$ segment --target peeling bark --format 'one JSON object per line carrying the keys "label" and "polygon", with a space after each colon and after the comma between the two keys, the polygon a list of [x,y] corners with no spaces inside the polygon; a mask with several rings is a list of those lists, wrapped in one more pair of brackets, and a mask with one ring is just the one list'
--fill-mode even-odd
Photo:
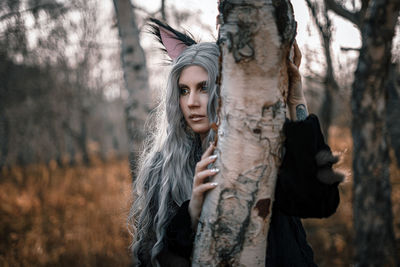
{"label": "peeling bark", "polygon": [[400,6],[399,1],[391,0],[371,0],[361,29],[362,43],[358,64],[353,85],[352,103],[353,117],[352,133],[354,142],[354,159],[353,163],[354,175],[354,202],[355,252],[356,266],[399,266],[393,230],[393,219],[391,201],[391,187],[389,177],[389,161],[387,137],[386,114],[387,103],[386,96],[386,86],[390,66],[392,42],[395,24],[399,14]]}
{"label": "peeling bark", "polygon": [[121,61],[124,74],[125,85],[128,92],[128,97],[125,103],[125,109],[128,137],[132,145],[131,150],[131,162],[134,161],[135,157],[144,138],[144,123],[149,111],[149,97],[148,74],[146,66],[145,54],[140,44],[139,31],[136,22],[132,6],[129,0],[113,0],[118,24],[119,35],[121,42]]}
{"label": "peeling bark", "polygon": [[267,1],[263,0],[243,1],[220,1],[219,7],[220,13],[219,18],[220,24],[219,41],[221,52],[220,92],[221,98],[220,119],[216,152],[219,156],[215,165],[221,172],[213,179],[220,184],[206,196],[197,231],[192,266],[264,266],[270,216],[278,168],[281,160],[281,149],[283,138],[281,131],[285,118],[288,83],[286,61],[296,30],[292,7],[289,1]]}

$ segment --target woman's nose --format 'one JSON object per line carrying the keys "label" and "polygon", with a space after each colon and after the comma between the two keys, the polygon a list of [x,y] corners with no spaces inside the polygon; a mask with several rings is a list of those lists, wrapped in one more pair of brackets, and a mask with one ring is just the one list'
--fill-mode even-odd
{"label": "woman's nose", "polygon": [[189,95],[188,102],[188,106],[190,107],[194,107],[199,106],[199,99],[198,99],[199,97],[196,91],[195,90],[191,90]]}

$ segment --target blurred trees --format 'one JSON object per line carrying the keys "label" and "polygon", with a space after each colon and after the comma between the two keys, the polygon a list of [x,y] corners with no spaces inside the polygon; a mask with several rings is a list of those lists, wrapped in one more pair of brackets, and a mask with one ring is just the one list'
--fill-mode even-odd
{"label": "blurred trees", "polygon": [[121,44],[121,61],[124,74],[125,86],[128,92],[128,97],[125,106],[126,121],[129,139],[132,143],[133,149],[131,157],[131,164],[133,163],[132,169],[134,169],[137,152],[141,146],[145,136],[144,124],[149,112],[149,108],[150,90],[148,82],[148,75],[144,51],[139,41],[139,30],[137,25],[134,11],[130,0],[114,0],[113,2],[118,23],[118,27]]}
{"label": "blurred trees", "polygon": [[332,33],[332,22],[328,14],[327,8],[321,2],[306,0],[306,3],[310,11],[312,18],[320,36],[325,59],[325,72],[321,79],[324,86],[324,98],[319,111],[322,125],[322,130],[327,141],[329,137],[329,128],[332,124],[334,114],[333,110],[337,99],[338,99],[339,87],[335,77],[331,51]]}
{"label": "blurred trees", "polygon": [[389,173],[389,141],[387,132],[388,126],[395,122],[387,121],[387,90],[394,90],[396,83],[392,82],[395,74],[390,75],[394,65],[391,64],[392,56],[392,41],[397,20],[399,16],[400,2],[393,0],[363,0],[356,5],[355,1],[351,1],[353,10],[348,9],[345,5],[334,0],[324,0],[327,7],[340,16],[354,23],[361,32],[362,44],[354,79],[351,104],[353,116],[352,123],[352,131],[354,147],[353,163],[354,179],[354,200],[353,205],[355,233],[355,255],[356,265],[365,266],[382,266],[386,265],[395,266],[399,265],[393,229],[393,219],[391,199],[391,189]]}
{"label": "blurred trees", "polygon": [[105,22],[99,20],[99,11],[95,1],[86,1],[78,0],[63,2],[26,1],[14,0],[1,3],[0,10],[0,166],[17,163],[22,164],[56,159],[60,164],[80,159],[88,164],[91,153],[96,153],[105,159],[110,153],[127,154],[127,143],[120,97],[107,97],[108,92],[120,84],[118,71],[111,74],[106,73],[109,58],[105,57],[108,46],[99,41],[98,35],[100,35]]}
{"label": "blurred trees", "polygon": [[[400,116],[400,61],[398,60],[397,62],[391,63],[390,67],[388,80],[387,87],[387,97],[386,122],[390,139],[390,147],[393,149],[397,164],[397,166],[400,166],[400,124],[398,123]],[[394,54],[400,55],[400,48],[393,48]]]}
{"label": "blurred trees", "polygon": [[[138,111],[134,109],[123,109],[126,103],[142,107],[141,123],[136,126],[130,123],[128,128],[131,136],[140,133],[149,108],[150,103],[142,95],[133,97],[125,87],[119,54],[120,48],[117,33],[118,18],[112,12],[112,2],[107,3],[96,0],[49,1],[37,0],[7,0],[0,3],[0,166],[56,160],[61,164],[81,160],[87,163],[90,159],[90,155],[96,154],[104,158],[111,154],[127,155],[130,150],[127,135],[127,121],[133,122],[132,117]],[[168,5],[168,1],[157,1],[161,7],[152,13],[137,4],[133,5],[138,19],[137,28],[142,31],[146,16],[172,17],[175,25],[190,18],[196,20],[197,16],[191,16],[190,11],[178,11],[174,5]],[[160,73],[167,69],[153,59],[150,74],[153,78],[150,83],[138,87],[156,89],[160,83]],[[134,77],[134,86],[138,86],[138,80],[146,80],[145,73]],[[146,60],[143,55],[135,66],[146,65]],[[156,57],[153,45],[151,52],[147,54],[147,59]],[[133,39],[137,42],[144,36],[138,36],[138,31]],[[160,95],[153,90],[153,95]],[[125,115],[130,116],[126,122]],[[135,72],[131,64],[129,67]]]}

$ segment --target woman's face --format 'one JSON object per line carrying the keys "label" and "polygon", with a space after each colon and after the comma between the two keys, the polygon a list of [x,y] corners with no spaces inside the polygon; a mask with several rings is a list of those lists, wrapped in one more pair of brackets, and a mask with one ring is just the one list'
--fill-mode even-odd
{"label": "woman's face", "polygon": [[207,115],[208,93],[208,89],[206,85],[208,78],[208,73],[203,67],[196,65],[192,65],[184,68],[181,73],[178,82],[180,93],[180,108],[189,127],[203,139],[210,129],[209,120]]}

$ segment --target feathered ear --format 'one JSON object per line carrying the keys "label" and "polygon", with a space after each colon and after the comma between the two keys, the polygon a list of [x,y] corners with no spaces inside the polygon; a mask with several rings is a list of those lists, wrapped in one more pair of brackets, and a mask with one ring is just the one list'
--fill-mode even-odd
{"label": "feathered ear", "polygon": [[173,60],[176,58],[189,46],[196,44],[192,37],[185,33],[182,33],[175,30],[167,24],[163,23],[155,18],[150,18],[151,23],[149,23],[150,31],[152,33],[156,36],[158,40],[165,48],[165,50],[171,59]]}

